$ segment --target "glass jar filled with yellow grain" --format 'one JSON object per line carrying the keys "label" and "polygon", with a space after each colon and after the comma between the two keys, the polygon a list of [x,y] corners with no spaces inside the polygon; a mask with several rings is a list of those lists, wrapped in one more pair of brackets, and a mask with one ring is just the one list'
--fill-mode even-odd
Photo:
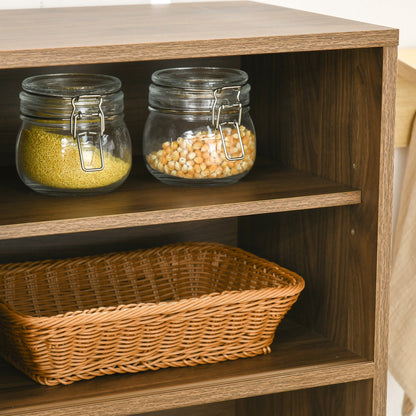
{"label": "glass jar filled with yellow grain", "polygon": [[143,139],[143,152],[147,168],[151,174],[163,183],[177,185],[224,185],[236,183],[248,173],[254,164],[256,153],[256,139],[253,123],[249,113],[249,97],[250,87],[247,73],[239,69],[211,67],[184,67],[158,70],[152,74],[152,82],[149,87],[149,114],[145,125]]}
{"label": "glass jar filled with yellow grain", "polygon": [[124,98],[119,79],[110,75],[69,73],[40,75],[23,79],[20,97],[20,110],[22,122],[16,145],[16,165],[20,177],[25,184],[36,192],[51,195],[91,195],[109,192],[120,186],[129,175],[132,161],[130,136],[124,121]]}

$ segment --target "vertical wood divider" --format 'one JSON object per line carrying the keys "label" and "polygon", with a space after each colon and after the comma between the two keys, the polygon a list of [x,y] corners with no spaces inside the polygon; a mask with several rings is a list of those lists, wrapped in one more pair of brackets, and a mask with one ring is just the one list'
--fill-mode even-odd
{"label": "vertical wood divider", "polygon": [[392,239],[392,212],[393,190],[393,171],[394,135],[395,105],[395,89],[397,69],[397,48],[387,47],[383,49],[383,94],[381,120],[380,179],[379,206],[377,269],[375,330],[375,354],[376,374],[373,387],[373,414],[377,416],[385,415],[386,409],[387,376],[388,366],[388,331],[391,264],[392,251],[391,247]]}

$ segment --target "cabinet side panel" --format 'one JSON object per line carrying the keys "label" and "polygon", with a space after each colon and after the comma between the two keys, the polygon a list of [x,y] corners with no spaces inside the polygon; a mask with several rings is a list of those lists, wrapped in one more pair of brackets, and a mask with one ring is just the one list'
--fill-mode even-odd
{"label": "cabinet side panel", "polygon": [[386,415],[386,409],[387,372],[388,364],[387,358],[388,340],[389,302],[389,289],[391,272],[392,222],[393,169],[394,137],[395,103],[397,64],[397,48],[383,48],[383,93],[381,127],[381,144],[379,202],[378,244],[377,263],[376,317],[375,348],[375,359],[376,376],[374,382],[373,406],[375,415]]}

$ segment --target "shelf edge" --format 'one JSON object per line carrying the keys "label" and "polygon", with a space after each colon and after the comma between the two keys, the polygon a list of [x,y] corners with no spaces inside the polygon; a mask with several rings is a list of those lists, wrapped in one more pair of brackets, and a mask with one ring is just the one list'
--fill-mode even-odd
{"label": "shelf edge", "polygon": [[321,33],[308,35],[297,35],[239,38],[183,41],[159,42],[136,44],[104,45],[37,49],[13,50],[0,50],[0,69],[66,65],[124,62],[203,57],[244,55],[272,53],[299,52],[325,50],[392,46],[398,46],[398,31],[394,29],[386,30],[362,31],[358,37],[356,32]]}
{"label": "shelf edge", "polygon": [[364,380],[373,378],[375,373],[374,363],[369,361],[362,361],[345,364],[312,367],[301,371],[294,369],[283,372],[256,375],[251,377],[246,377],[242,380],[236,379],[227,379],[222,382],[217,381],[201,384],[193,384],[142,393],[132,392],[126,394],[102,397],[75,404],[61,402],[55,406],[50,405],[41,409],[21,409],[11,410],[1,413],[2,416],[28,415],[35,416],[76,416],[81,414],[121,416],[127,414],[135,414],[190,406],[237,399],[275,393]]}
{"label": "shelf edge", "polygon": [[82,232],[86,232],[103,230],[183,222],[262,214],[341,206],[359,204],[361,200],[361,191],[357,190],[338,192],[330,194],[305,196],[224,204],[205,206],[182,207],[173,209],[151,211],[70,219],[54,220],[28,223],[10,224],[0,226],[0,240]]}

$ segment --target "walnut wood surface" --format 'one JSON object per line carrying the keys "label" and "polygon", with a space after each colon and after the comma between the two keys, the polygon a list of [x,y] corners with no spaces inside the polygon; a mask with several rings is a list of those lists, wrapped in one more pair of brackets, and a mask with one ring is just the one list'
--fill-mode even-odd
{"label": "walnut wood surface", "polygon": [[114,62],[244,54],[377,46],[388,45],[395,46],[398,42],[398,30],[279,7],[248,2],[212,2],[208,3],[99,7],[1,11],[0,16],[0,68],[54,65],[105,62]]}
{"label": "walnut wood surface", "polygon": [[287,414],[287,409],[290,409],[290,416],[304,416],[308,415],[331,416],[346,416],[369,415],[372,413],[371,404],[366,399],[366,395],[371,394],[372,384],[370,380],[365,380],[352,383],[329,386],[282,393],[260,397],[244,399],[236,401],[236,416],[249,416],[256,415],[279,416]]}
{"label": "walnut wood surface", "polygon": [[395,91],[397,67],[397,48],[383,48],[383,79],[382,90],[383,96],[381,112],[381,130],[379,180],[379,194],[378,198],[379,214],[377,225],[377,276],[375,298],[375,334],[374,359],[376,366],[376,376],[374,380],[373,407],[374,414],[385,414],[386,410],[387,378],[388,363],[386,358],[388,354],[388,333],[390,289],[392,233],[392,227],[393,163],[394,145]]}
{"label": "walnut wood surface", "polygon": [[0,188],[0,192],[4,197],[0,209],[0,239],[14,238],[128,227],[162,224],[274,212],[360,203],[360,192],[351,188],[294,170],[281,170],[277,168],[264,168],[260,166],[240,182],[230,187],[212,187],[208,188],[176,187],[161,184],[139,166],[138,171],[133,173],[131,179],[117,191],[117,199],[114,193],[100,196],[73,198],[53,198],[36,194],[28,189],[16,179],[3,184]]}
{"label": "walnut wood surface", "polygon": [[194,367],[159,370],[130,375],[100,377],[89,381],[75,383],[69,386],[48,387],[37,385],[25,376],[4,362],[0,360],[0,415],[29,415],[38,416],[49,415],[64,416],[81,415],[97,416],[114,415],[130,415],[139,413],[234,399],[329,384],[343,383],[371,378],[374,374],[374,364],[332,343],[315,333],[303,329],[298,325],[286,321],[277,331],[271,354],[250,359],[243,359],[211,365],[202,365]]}

